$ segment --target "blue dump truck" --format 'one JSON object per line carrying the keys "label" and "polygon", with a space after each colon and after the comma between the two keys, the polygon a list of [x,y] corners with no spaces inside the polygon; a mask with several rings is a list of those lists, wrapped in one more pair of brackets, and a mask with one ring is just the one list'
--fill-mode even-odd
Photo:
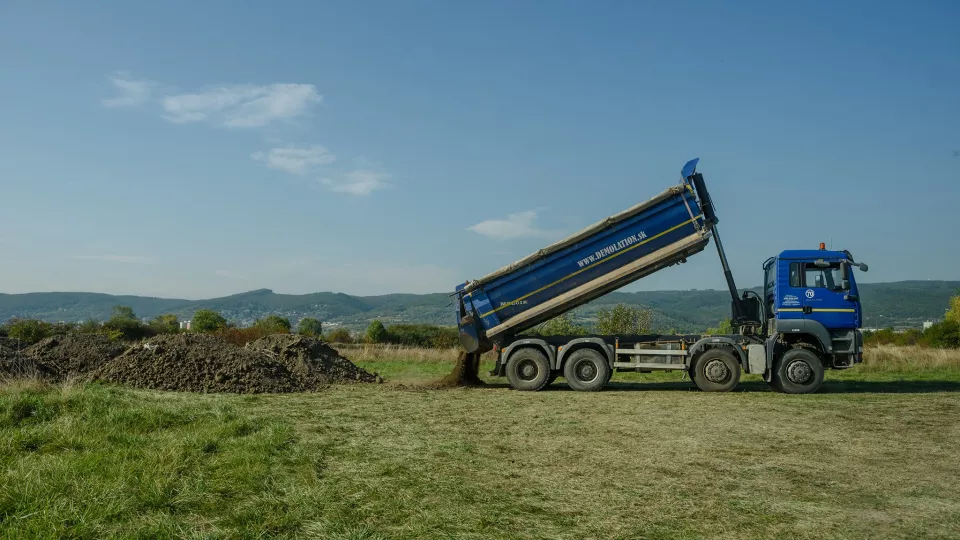
{"label": "blue dump truck", "polygon": [[[845,369],[862,361],[861,307],[853,269],[867,271],[867,265],[855,262],[849,251],[817,250],[786,250],[764,262],[763,295],[748,290],[739,295],[717,229],[718,219],[702,174],[696,172],[697,158],[682,167],[680,183],[653,197],[479,279],[459,284],[453,294],[461,345],[475,356],[493,350],[498,356],[492,375],[505,376],[514,389],[538,391],[562,375],[573,390],[596,391],[608,383],[614,371],[686,371],[702,391],[730,391],[738,385],[742,373],[759,374],[776,390],[788,393],[813,393],[821,386],[825,368]],[[528,336],[522,332],[659,270],[677,264],[704,250],[712,238],[716,247],[732,301],[731,318],[736,335],[650,335]]]}

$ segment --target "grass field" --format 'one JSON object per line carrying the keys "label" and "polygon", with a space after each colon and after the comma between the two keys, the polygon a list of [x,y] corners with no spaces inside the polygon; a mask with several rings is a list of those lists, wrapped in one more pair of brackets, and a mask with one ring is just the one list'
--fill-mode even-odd
{"label": "grass field", "polygon": [[448,353],[389,349],[343,349],[346,356],[394,381],[386,385],[337,387],[312,394],[247,396],[174,394],[92,385],[47,386],[30,382],[10,382],[0,388],[0,538],[667,538],[958,538],[960,529],[960,354],[886,348],[871,350],[866,362],[849,372],[830,372],[820,394],[804,396],[777,395],[756,378],[748,378],[737,392],[705,395],[678,374],[616,375],[609,389],[592,395],[567,391],[561,380],[542,393],[515,393],[498,380],[484,388],[427,391],[416,384],[436,379],[452,366]]}

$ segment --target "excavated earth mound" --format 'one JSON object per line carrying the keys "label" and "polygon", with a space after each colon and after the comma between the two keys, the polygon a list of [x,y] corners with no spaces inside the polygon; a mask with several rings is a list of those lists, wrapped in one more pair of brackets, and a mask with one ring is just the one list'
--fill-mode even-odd
{"label": "excavated earth mound", "polygon": [[16,378],[46,376],[47,374],[41,371],[32,358],[28,357],[22,349],[21,345],[17,340],[4,337],[0,337],[0,379],[5,378]]}
{"label": "excavated earth mound", "polygon": [[383,380],[355,366],[332,349],[318,341],[296,336],[271,336],[241,347],[230,344],[214,336],[194,334],[161,335],[130,347],[125,353],[107,362],[91,374],[92,379],[114,382],[142,388],[179,391],[230,393],[279,393],[313,391],[322,388],[325,384],[361,381],[378,382]]}
{"label": "excavated earth mound", "polygon": [[95,370],[108,361],[123,354],[127,347],[125,344],[112,340],[101,334],[68,334],[47,338],[33,345],[24,351],[24,354],[35,362],[44,377],[56,380],[64,380],[71,377],[83,376]]}
{"label": "excavated earth mound", "polygon": [[265,337],[246,345],[246,349],[260,352],[275,359],[300,378],[314,384],[338,384],[354,382],[383,383],[383,378],[376,374],[372,374],[358,367],[319,339],[291,334],[278,334]]}

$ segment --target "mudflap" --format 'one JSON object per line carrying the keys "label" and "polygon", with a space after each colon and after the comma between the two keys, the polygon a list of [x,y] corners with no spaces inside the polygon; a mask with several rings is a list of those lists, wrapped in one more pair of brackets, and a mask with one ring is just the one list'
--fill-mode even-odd
{"label": "mudflap", "polygon": [[495,364],[494,368],[487,373],[491,376],[502,377],[506,376],[506,366],[500,362],[499,357]]}

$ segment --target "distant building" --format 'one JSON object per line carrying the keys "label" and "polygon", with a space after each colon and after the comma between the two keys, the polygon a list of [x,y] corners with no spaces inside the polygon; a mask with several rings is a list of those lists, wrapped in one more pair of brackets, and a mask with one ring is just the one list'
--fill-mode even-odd
{"label": "distant building", "polygon": [[181,330],[190,330],[191,328],[191,322],[193,322],[189,320],[187,321],[181,321],[179,322],[179,326]]}
{"label": "distant building", "polygon": [[930,321],[927,321],[923,322],[923,330],[927,330],[928,329],[934,325],[934,322]]}

